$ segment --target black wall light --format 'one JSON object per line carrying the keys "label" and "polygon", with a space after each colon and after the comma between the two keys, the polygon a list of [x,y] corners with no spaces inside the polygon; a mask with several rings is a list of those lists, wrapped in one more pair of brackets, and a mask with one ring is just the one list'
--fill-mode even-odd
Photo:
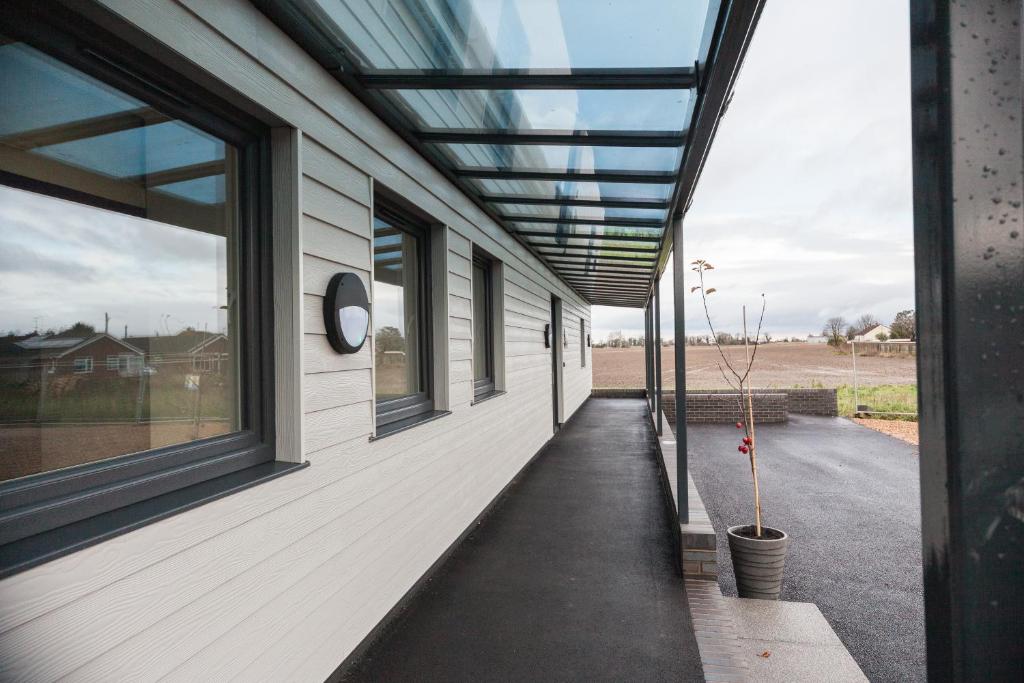
{"label": "black wall light", "polygon": [[586,343],[587,347],[591,347],[591,334],[587,332],[586,339]]}
{"label": "black wall light", "polygon": [[545,348],[551,348],[551,324],[545,324],[544,329],[544,342]]}
{"label": "black wall light", "polygon": [[331,278],[326,291],[323,308],[325,326],[329,343],[336,352],[344,354],[356,353],[361,349],[368,335],[369,313],[369,304],[366,290],[360,278],[353,273],[338,273]]}

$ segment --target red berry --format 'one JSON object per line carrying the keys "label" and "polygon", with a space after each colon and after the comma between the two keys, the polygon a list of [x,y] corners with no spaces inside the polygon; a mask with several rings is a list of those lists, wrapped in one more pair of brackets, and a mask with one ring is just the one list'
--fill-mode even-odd
{"label": "red berry", "polygon": [[743,427],[743,423],[741,422],[737,422],[735,426],[736,426],[737,429],[742,429]]}
{"label": "red berry", "polygon": [[752,444],[752,439],[749,437],[744,437],[743,439],[743,443],[749,446],[750,445]]}
{"label": "red berry", "polygon": [[746,454],[748,450],[747,446],[743,445],[742,445],[738,447],[739,452]]}

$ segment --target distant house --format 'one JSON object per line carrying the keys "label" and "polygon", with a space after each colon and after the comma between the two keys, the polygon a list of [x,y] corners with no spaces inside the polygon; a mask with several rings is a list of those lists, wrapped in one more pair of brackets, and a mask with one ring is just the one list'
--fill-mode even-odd
{"label": "distant house", "polygon": [[851,340],[855,342],[871,342],[882,341],[883,338],[888,339],[891,335],[891,330],[888,326],[878,324],[867,327],[855,332]]}
{"label": "distant house", "polygon": [[108,375],[127,376],[137,374],[143,365],[143,352],[138,347],[105,333],[98,333],[87,337],[51,335],[34,335],[12,338],[0,352],[0,374],[8,381],[21,381],[38,376],[42,370],[50,375]]}
{"label": "distant house", "polygon": [[823,335],[808,335],[806,339],[806,343],[817,344],[827,344],[830,337]]}
{"label": "distant house", "polygon": [[143,350],[147,358],[147,365],[158,371],[162,368],[168,370],[209,372],[218,371],[228,359],[230,346],[226,335],[187,329],[173,335],[125,338],[127,342]]}

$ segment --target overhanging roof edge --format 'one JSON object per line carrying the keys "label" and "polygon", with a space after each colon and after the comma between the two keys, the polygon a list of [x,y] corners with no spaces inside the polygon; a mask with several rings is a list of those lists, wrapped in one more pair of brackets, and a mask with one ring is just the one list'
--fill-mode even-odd
{"label": "overhanging roof edge", "polygon": [[714,56],[699,82],[697,110],[691,123],[688,142],[672,199],[657,263],[652,275],[648,296],[653,295],[653,288],[666,268],[669,255],[673,247],[673,221],[683,216],[688,209],[722,117],[727,109],[733,90],[766,0],[730,0],[720,11],[722,26],[716,45],[711,46]]}

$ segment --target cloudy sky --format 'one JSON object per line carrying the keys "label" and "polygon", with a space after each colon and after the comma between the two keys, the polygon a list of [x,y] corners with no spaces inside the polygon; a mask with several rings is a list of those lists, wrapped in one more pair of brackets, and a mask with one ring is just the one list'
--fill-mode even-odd
{"label": "cloudy sky", "polygon": [[[730,331],[739,330],[741,305],[756,306],[763,291],[767,298],[766,329],[779,337],[819,332],[826,318],[841,314],[849,320],[870,312],[887,323],[899,309],[913,308],[912,195],[910,132],[908,3],[895,0],[771,0],[762,15],[729,108],[720,127],[686,222],[685,257],[707,259],[716,266],[710,286],[717,287],[712,314],[716,327]],[[593,326],[597,340],[616,330],[639,335],[642,329],[642,311],[595,306]],[[697,294],[687,295],[687,333],[702,334],[707,331]],[[662,326],[672,336],[671,270],[663,280]]]}

